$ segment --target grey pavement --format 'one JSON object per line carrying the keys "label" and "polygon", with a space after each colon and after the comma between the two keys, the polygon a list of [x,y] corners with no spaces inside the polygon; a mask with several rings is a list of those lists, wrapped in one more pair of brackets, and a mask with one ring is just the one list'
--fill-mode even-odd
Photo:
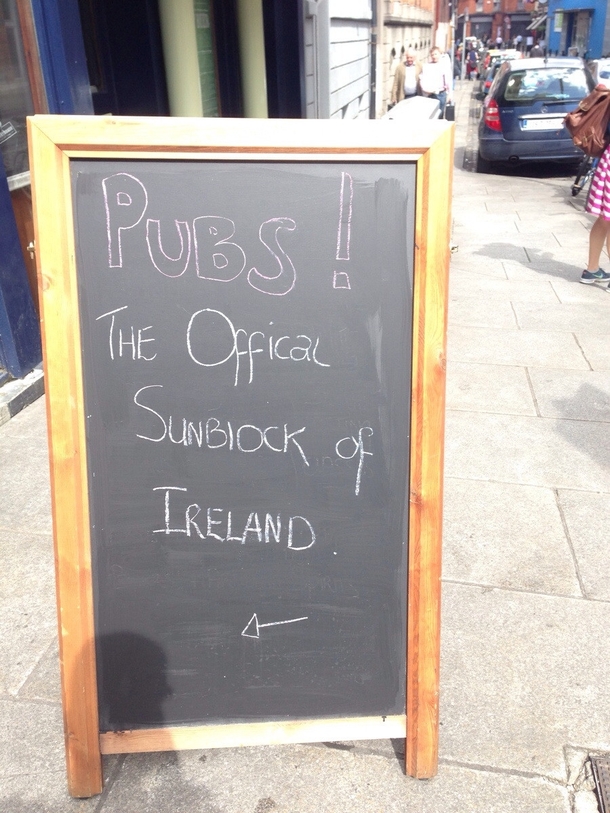
{"label": "grey pavement", "polygon": [[594,813],[597,808],[587,757],[610,751],[610,556],[610,296],[601,285],[585,286],[577,282],[586,256],[589,222],[579,199],[571,199],[567,174],[509,172],[497,176],[471,173],[477,110],[468,81],[457,92],[456,150],[449,319],[441,695],[440,758],[438,777],[423,782],[403,776],[400,741],[275,746],[122,756],[105,759],[105,792],[92,800],[71,800],[66,791],[57,654],[52,546],[44,400],[40,398],[0,426],[0,813],[195,813],[393,813]]}

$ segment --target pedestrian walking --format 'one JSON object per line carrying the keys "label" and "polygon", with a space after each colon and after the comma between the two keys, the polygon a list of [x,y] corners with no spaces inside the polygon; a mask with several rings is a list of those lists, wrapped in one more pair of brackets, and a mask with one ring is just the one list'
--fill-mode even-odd
{"label": "pedestrian walking", "polygon": [[467,76],[468,80],[472,80],[472,75],[477,73],[478,55],[473,45],[471,45],[468,54],[466,70],[467,70]]}
{"label": "pedestrian walking", "polygon": [[[591,284],[598,282],[610,282],[610,274],[600,267],[601,254],[605,243],[607,252],[610,256],[610,145],[607,145],[599,161],[592,180],[585,211],[597,217],[590,231],[589,240],[589,252],[587,268],[581,274],[580,283]],[[610,285],[605,288],[610,293]]]}
{"label": "pedestrian walking", "polygon": [[421,67],[417,61],[415,51],[411,49],[405,50],[404,60],[399,63],[396,68],[391,95],[391,104],[393,105],[407,98],[411,98],[419,93],[419,78],[421,71]]}
{"label": "pedestrian walking", "polygon": [[438,99],[440,108],[439,118],[443,118],[447,102],[452,100],[453,80],[453,73],[450,60],[443,59],[440,48],[434,46],[430,52],[430,61],[423,64],[419,79],[422,95]]}

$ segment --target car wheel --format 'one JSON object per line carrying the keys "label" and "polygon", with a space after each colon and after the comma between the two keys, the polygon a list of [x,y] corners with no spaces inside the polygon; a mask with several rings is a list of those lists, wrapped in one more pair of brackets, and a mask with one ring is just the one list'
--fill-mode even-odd
{"label": "car wheel", "polygon": [[490,173],[492,170],[492,164],[489,160],[484,159],[479,150],[477,153],[476,168],[477,173]]}

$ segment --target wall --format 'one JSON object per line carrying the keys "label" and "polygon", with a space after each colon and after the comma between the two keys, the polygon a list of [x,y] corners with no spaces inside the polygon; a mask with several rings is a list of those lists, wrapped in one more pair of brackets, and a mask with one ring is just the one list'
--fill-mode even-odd
{"label": "wall", "polygon": [[370,117],[372,74],[371,32],[373,17],[373,0],[311,0],[303,5],[303,23],[306,118],[366,118]]}
{"label": "wall", "polygon": [[442,50],[440,51],[451,51],[452,47],[452,32],[453,30],[449,22],[437,22],[434,38],[434,44]]}
{"label": "wall", "polygon": [[383,65],[382,74],[379,78],[378,87],[381,98],[377,100],[377,108],[383,112],[387,109],[392,87],[395,68],[399,62],[401,52],[409,48],[414,48],[421,62],[427,59],[430,49],[433,44],[433,0],[409,3],[396,0],[385,0],[384,9],[383,30],[380,34],[379,46],[382,51]]}
{"label": "wall", "polygon": [[329,64],[329,53],[330,45],[329,38],[330,26],[329,5],[328,0],[313,0],[308,3],[303,3],[303,32],[304,54],[305,90],[305,114],[307,118],[327,118],[330,114]]}
{"label": "wall", "polygon": [[371,98],[371,50],[370,43],[372,19],[372,0],[330,0],[330,117],[350,119],[361,118],[369,118]]}

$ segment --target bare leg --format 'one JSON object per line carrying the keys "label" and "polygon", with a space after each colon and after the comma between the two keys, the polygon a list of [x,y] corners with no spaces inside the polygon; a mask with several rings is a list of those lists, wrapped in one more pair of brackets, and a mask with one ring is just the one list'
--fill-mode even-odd
{"label": "bare leg", "polygon": [[610,254],[610,221],[606,221],[603,217],[598,217],[590,231],[589,244],[589,260],[587,270],[593,272],[598,271],[602,250],[605,242]]}

